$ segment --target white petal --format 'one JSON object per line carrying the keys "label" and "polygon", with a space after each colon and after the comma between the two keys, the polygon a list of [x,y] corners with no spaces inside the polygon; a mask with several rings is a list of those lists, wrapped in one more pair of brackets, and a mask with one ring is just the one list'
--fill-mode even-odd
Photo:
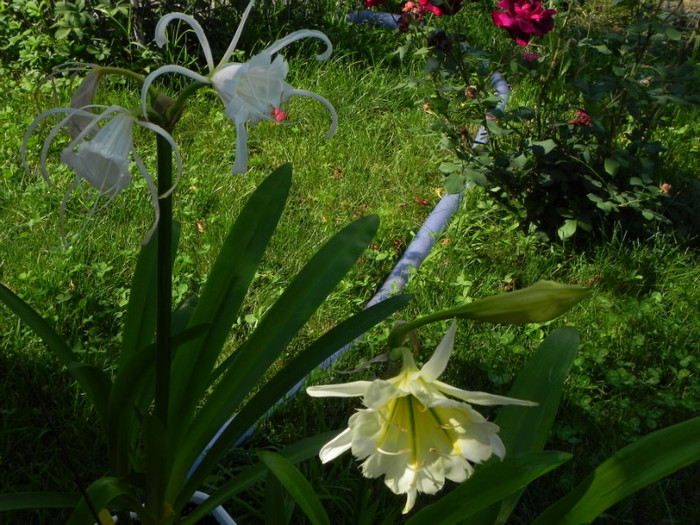
{"label": "white petal", "polygon": [[306,389],[307,394],[313,397],[357,397],[362,396],[366,393],[367,389],[371,383],[370,381],[358,381],[354,382],[332,385],[311,386]]}
{"label": "white petal", "polygon": [[174,65],[167,65],[159,68],[149,74],[144,80],[141,93],[142,112],[145,118],[147,115],[147,105],[148,91],[153,81],[160,75],[171,72],[175,73],[179,73],[192,79],[207,84],[211,84],[210,80],[206,77],[180,66]]}
{"label": "white petal", "polygon": [[138,124],[145,128],[149,129],[160,135],[168,141],[175,155],[176,159],[177,172],[176,179],[173,183],[170,189],[169,189],[163,194],[158,197],[162,198],[166,197],[172,193],[179,182],[182,174],[182,161],[178,146],[177,145],[171,135],[161,127],[146,121],[139,121]]}
{"label": "white petal", "polygon": [[245,10],[243,14],[233,38],[217,67],[221,67],[229,61],[236,47],[246,21],[254,5],[255,0],[251,0]]}
{"label": "white petal", "polygon": [[132,153],[134,160],[142,174],[148,186],[154,208],[155,217],[151,227],[145,236],[142,245],[144,245],[148,243],[156,229],[160,218],[160,211],[157,192],[155,185],[149,173],[140,157],[135,150]]}
{"label": "white petal", "polygon": [[284,101],[291,96],[303,96],[315,99],[323,104],[328,110],[331,115],[332,122],[329,131],[324,137],[324,139],[329,139],[333,135],[337,128],[338,124],[338,116],[332,104],[322,96],[312,92],[304,90],[292,89],[286,97],[282,97]]}
{"label": "white petal", "polygon": [[532,406],[537,406],[538,403],[530,401],[518,399],[476,391],[468,391],[460,389],[440,381],[435,381],[431,384],[443,393],[462,400],[466,402],[481,405],[509,405]]}
{"label": "white petal", "polygon": [[350,429],[348,428],[342,432],[320,449],[319,456],[323,464],[336,458],[351,448],[352,438]]}
{"label": "white petal", "polygon": [[242,174],[246,173],[248,166],[247,128],[244,122],[236,124],[236,142],[235,161],[232,170],[232,174]]}
{"label": "white petal", "polygon": [[430,360],[421,368],[421,378],[427,382],[433,382],[444,372],[453,349],[456,330],[456,321],[453,321],[444,337],[439,344]]}
{"label": "white petal", "polygon": [[473,468],[462,456],[448,456],[442,458],[445,478],[458,483],[465,481],[473,472]]}
{"label": "white petal", "polygon": [[357,412],[350,417],[348,425],[352,433],[352,453],[358,459],[362,460],[375,453],[385,433],[386,422],[377,411],[365,409]]}
{"label": "white petal", "polygon": [[506,453],[505,447],[502,441],[498,435],[494,433],[490,435],[491,446],[493,450],[493,454],[502,459],[503,459]]}
{"label": "white petal", "polygon": [[410,512],[410,511],[414,505],[417,497],[417,491],[414,489],[407,492],[407,501],[403,510],[402,511],[403,514]]}
{"label": "white petal", "polygon": [[321,54],[316,56],[316,59],[320,61],[327,59],[332,54],[332,44],[327,36],[322,32],[315,30],[298,30],[275,42],[269,47],[264,52],[275,53],[295,41],[305,38],[317,38],[323,41],[326,45],[326,50]]}
{"label": "white petal", "polygon": [[401,390],[388,381],[380,380],[376,380],[371,383],[364,394],[363,403],[369,408],[378,409],[385,405],[390,400],[408,395],[408,392]]}
{"label": "white petal", "polygon": [[157,24],[155,32],[155,40],[158,47],[163,47],[168,41],[165,31],[167,24],[174,19],[179,19],[190,25],[199,40],[203,50],[210,72],[214,70],[214,63],[211,49],[203,29],[199,23],[192,17],[182,13],[176,12],[165,15],[161,18]]}

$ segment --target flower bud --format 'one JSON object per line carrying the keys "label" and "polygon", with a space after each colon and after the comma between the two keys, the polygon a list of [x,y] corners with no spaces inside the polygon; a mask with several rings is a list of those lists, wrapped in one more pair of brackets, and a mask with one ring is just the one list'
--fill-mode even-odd
{"label": "flower bud", "polygon": [[488,297],[475,301],[453,311],[454,316],[498,323],[518,324],[546,322],[555,318],[567,311],[590,294],[592,290],[580,286],[559,284],[552,281],[539,281],[530,287],[515,291]]}

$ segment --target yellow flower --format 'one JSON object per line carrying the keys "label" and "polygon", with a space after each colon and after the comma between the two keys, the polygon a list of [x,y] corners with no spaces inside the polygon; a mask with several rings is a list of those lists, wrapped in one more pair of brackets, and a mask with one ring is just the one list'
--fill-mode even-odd
{"label": "yellow flower", "polygon": [[388,380],[360,381],[337,385],[326,385],[307,388],[307,393],[314,397],[351,397],[362,396],[365,407],[349,418],[348,428],[324,446],[319,455],[323,463],[334,459],[349,449],[358,460],[363,460],[362,473],[369,478],[384,476],[385,483],[395,494],[408,494],[403,512],[407,514],[413,506],[419,492],[434,494],[442,488],[446,479],[458,482],[466,480],[473,472],[473,463],[482,463],[493,454],[503,459],[506,449],[497,434],[499,429],[471,407],[469,403],[484,405],[511,404],[532,406],[536,403],[480,392],[465,391],[437,380],[445,368],[453,348],[456,326],[453,322],[431,359],[419,370],[408,348],[402,348],[403,365],[399,374]]}

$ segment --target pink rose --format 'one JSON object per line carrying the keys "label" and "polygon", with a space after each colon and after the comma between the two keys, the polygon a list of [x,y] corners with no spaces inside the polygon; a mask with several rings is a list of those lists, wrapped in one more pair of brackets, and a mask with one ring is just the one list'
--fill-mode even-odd
{"label": "pink rose", "polygon": [[526,45],[532,36],[542,36],[551,31],[554,26],[553,16],[557,13],[554,9],[543,9],[539,1],[523,0],[501,0],[498,7],[507,11],[492,11],[493,22],[496,26],[504,28],[516,41],[520,45]]}

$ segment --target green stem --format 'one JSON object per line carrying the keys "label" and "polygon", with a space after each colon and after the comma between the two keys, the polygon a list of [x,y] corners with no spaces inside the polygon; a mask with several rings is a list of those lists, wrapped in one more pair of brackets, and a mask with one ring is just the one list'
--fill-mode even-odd
{"label": "green stem", "polygon": [[[171,348],[172,277],[172,196],[159,199],[160,215],[157,233],[157,292],[156,377],[155,416],[166,430],[167,424],[169,392]],[[167,140],[158,135],[157,141],[158,175],[158,192],[161,196],[172,187],[172,150]]]}
{"label": "green stem", "polygon": [[404,341],[408,334],[413,331],[424,325],[443,320],[452,319],[461,313],[464,307],[454,307],[456,308],[447,309],[436,312],[403,324],[396,324],[389,334],[388,341],[389,349],[398,348],[404,346]]}
{"label": "green stem", "polygon": [[[151,460],[146,467],[148,486],[146,497],[146,509],[158,516],[163,510],[160,506],[164,500],[167,441],[161,438],[167,436],[169,391],[171,360],[172,265],[172,196],[159,198],[160,217],[157,228],[157,292],[156,350],[155,392],[154,421],[145,427],[146,450],[155,443],[159,453],[149,453]],[[157,135],[158,192],[161,196],[168,191],[172,184],[172,149],[166,138]]]}
{"label": "green stem", "polygon": [[194,92],[208,85],[201,82],[195,81],[186,87],[180,94],[172,105],[168,109],[167,116],[169,121],[177,117],[184,109],[187,100]]}

